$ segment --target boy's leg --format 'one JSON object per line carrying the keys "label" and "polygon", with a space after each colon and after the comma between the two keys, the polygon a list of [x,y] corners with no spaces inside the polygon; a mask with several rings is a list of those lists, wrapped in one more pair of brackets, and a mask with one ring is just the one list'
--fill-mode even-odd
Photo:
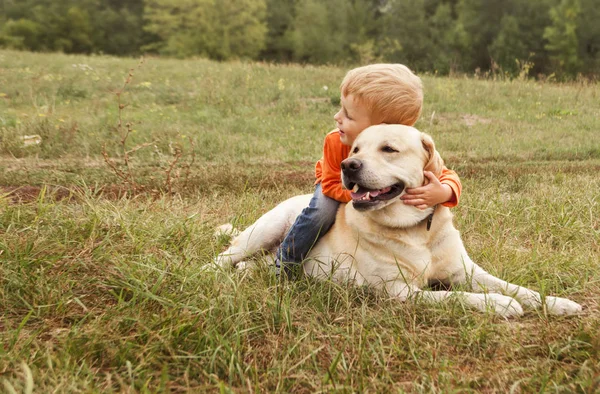
{"label": "boy's leg", "polygon": [[286,235],[276,254],[276,272],[279,273],[281,268],[280,265],[283,264],[284,272],[289,276],[291,269],[298,266],[308,254],[318,239],[326,233],[334,223],[336,215],[340,202],[324,195],[321,189],[321,185],[317,184],[313,197],[310,202],[308,207],[303,210],[294,223]]}

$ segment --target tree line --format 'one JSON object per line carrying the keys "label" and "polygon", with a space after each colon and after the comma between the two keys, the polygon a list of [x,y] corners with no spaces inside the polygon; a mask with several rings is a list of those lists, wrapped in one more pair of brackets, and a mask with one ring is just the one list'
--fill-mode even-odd
{"label": "tree line", "polygon": [[405,63],[418,72],[428,71],[444,75],[455,72],[500,72],[511,76],[543,74],[566,78],[582,75],[593,77],[600,75],[600,8],[597,0],[0,0],[0,47],[37,51],[61,51],[67,53],[100,53],[123,56],[131,56],[146,53],[178,57],[202,56],[218,60],[241,59],[319,64],[362,64],[379,61]]}

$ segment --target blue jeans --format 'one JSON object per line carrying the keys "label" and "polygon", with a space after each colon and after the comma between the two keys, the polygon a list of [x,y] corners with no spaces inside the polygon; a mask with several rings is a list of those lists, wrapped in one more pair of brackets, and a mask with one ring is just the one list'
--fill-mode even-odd
{"label": "blue jeans", "polygon": [[[297,218],[285,237],[276,254],[278,267],[280,262],[285,263],[293,263],[290,265],[299,265],[306,257],[311,249],[316,243],[333,225],[340,202],[324,195],[322,192],[321,183],[316,185],[314,194],[307,208],[305,208]],[[292,267],[283,266],[287,274],[287,269]]]}

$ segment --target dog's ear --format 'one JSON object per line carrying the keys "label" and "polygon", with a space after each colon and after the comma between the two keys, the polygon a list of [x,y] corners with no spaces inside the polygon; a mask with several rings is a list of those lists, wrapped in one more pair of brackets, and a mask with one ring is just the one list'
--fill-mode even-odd
{"label": "dog's ear", "polygon": [[441,175],[444,164],[443,160],[435,148],[435,145],[432,138],[428,135],[424,133],[421,133],[421,138],[422,144],[427,154],[428,159],[423,170],[432,172],[438,179]]}

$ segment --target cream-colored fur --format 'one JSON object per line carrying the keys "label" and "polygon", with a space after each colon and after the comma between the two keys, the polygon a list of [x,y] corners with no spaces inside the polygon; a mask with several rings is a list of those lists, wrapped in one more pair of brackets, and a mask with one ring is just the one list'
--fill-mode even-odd
{"label": "cream-colored fur", "polygon": [[[340,205],[335,223],[328,233],[322,237],[312,250],[303,265],[304,272],[317,278],[371,285],[386,290],[389,295],[400,300],[418,297],[431,301],[439,301],[453,297],[461,298],[468,304],[480,310],[489,310],[503,316],[514,316],[523,314],[522,306],[539,309],[544,301],[548,312],[554,314],[577,314],[583,309],[579,304],[564,298],[547,296],[542,299],[539,293],[494,277],[472,261],[466,252],[458,231],[453,225],[451,211],[443,206],[421,210],[403,203],[400,199],[404,189],[421,186],[425,181],[423,173],[425,168],[439,175],[443,163],[430,137],[411,127],[396,125],[371,126],[362,132],[354,143],[350,157],[344,161],[342,180],[345,186],[351,190],[356,183],[365,190],[387,190],[389,186],[396,185],[396,191],[400,193],[389,199],[360,200]],[[261,250],[273,250],[279,244],[297,216],[308,203],[311,195],[303,195],[286,200],[260,218],[232,241],[231,246],[217,257],[215,263],[221,267],[239,264],[245,258]],[[422,290],[432,280],[453,284],[466,284],[474,292],[440,291]],[[430,230],[427,230],[427,217],[434,212]]]}

